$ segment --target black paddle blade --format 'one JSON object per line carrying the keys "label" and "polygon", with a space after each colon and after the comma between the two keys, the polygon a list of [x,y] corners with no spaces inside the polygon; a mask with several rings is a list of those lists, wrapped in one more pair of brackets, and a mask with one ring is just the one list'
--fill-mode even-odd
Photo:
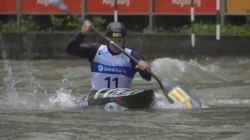
{"label": "black paddle blade", "polygon": [[184,104],[187,108],[201,108],[201,103],[197,97],[190,91],[186,88],[172,81],[168,80],[163,80],[165,81],[161,81],[163,86],[163,90],[165,95],[169,101],[169,102],[173,104],[174,103],[180,103]]}

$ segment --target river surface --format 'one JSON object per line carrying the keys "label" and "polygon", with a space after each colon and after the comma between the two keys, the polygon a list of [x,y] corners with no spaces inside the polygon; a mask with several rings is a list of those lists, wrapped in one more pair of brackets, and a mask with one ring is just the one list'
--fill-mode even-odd
{"label": "river surface", "polygon": [[18,61],[4,60],[0,61],[0,78],[2,79],[0,85],[0,139],[7,140],[73,140],[78,139],[85,140],[104,139],[108,140],[117,139],[126,140],[130,139],[157,140],[169,139],[178,140],[241,140],[250,139],[250,59],[244,58],[210,58],[199,60],[183,60],[167,58],[160,58],[149,61],[151,66],[152,71],[163,79],[169,79],[185,86],[195,93],[201,101],[204,107],[200,109],[186,109],[179,106],[169,104],[161,91],[159,86],[155,80],[148,82],[141,79],[138,74],[135,77],[132,88],[144,89],[145,88],[152,88],[155,92],[157,99],[156,104],[151,108],[146,109],[134,110],[123,108],[111,109],[109,105],[97,107],[88,107],[84,109],[74,109],[74,100],[90,92],[91,85],[90,70],[87,60],[60,60]]}

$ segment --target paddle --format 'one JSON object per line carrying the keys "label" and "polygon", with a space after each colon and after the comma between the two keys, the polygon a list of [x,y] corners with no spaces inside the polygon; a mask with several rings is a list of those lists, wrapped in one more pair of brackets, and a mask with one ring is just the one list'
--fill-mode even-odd
{"label": "paddle", "polygon": [[[176,103],[180,103],[184,104],[187,108],[200,108],[201,106],[201,104],[197,97],[191,92],[186,88],[172,81],[168,80],[162,80],[156,75],[148,68],[146,71],[151,74],[153,78],[157,81],[161,88],[161,89],[168,100],[171,104]],[[126,52],[117,44],[109,38],[104,35],[94,28],[94,26],[91,26],[91,30],[93,31],[112,44],[128,57],[132,60],[133,60],[137,65],[139,61],[135,59],[135,58],[131,56]],[[71,15],[72,15],[65,4],[64,4],[62,0],[50,0],[51,4],[66,12]]]}
{"label": "paddle", "polygon": [[[112,44],[124,54],[131,59],[132,59],[137,65],[139,61],[137,60],[125,51],[117,44],[109,38],[104,35],[94,28],[93,24],[91,27],[91,31],[92,30],[106,40]],[[146,71],[152,75],[159,84],[165,95],[166,95],[164,91],[164,87],[159,77],[152,72],[148,67],[146,70]],[[171,103],[175,102],[168,96],[166,96],[167,98],[170,102]]]}

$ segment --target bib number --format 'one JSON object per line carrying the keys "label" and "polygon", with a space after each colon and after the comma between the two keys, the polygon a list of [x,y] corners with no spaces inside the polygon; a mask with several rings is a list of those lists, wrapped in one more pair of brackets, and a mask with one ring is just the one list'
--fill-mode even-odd
{"label": "bib number", "polygon": [[110,78],[112,77],[108,77],[103,80],[107,81],[107,88],[110,88],[111,81],[113,83],[114,81],[115,85],[115,88],[118,88],[118,78],[117,77],[112,79]]}

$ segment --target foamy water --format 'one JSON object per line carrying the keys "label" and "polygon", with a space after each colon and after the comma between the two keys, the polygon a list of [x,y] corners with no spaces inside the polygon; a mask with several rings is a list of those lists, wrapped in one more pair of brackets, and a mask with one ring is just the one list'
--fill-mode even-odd
{"label": "foamy water", "polygon": [[[53,60],[47,61],[28,61],[26,62],[6,60],[2,61],[3,67],[2,75],[3,81],[1,88],[1,96],[0,100],[1,108],[6,108],[37,109],[47,110],[54,109],[58,110],[73,107],[76,100],[89,92],[91,87],[90,83],[90,73],[88,67],[82,67],[81,65],[72,67],[62,61],[54,62]],[[248,106],[250,105],[249,101],[247,91],[249,91],[249,70],[248,68],[250,61],[246,59],[230,62],[228,66],[222,60],[222,67],[218,62],[206,64],[202,64],[195,60],[185,61],[167,58],[160,58],[152,61],[151,66],[152,71],[164,80],[165,79],[169,79],[180,83],[191,89],[201,100],[204,108],[211,106],[209,105],[216,106],[231,105]],[[161,109],[171,109],[184,108],[183,104],[169,104],[159,87],[156,81],[147,82],[141,79],[138,74],[137,74],[133,82],[133,88],[147,88],[150,86],[154,89],[156,96],[156,103],[152,108]],[[243,67],[234,67],[234,65],[240,65]],[[232,70],[228,68],[231,64]],[[74,62],[73,65],[77,65]]]}
{"label": "foamy water", "polygon": [[3,80],[0,86],[0,136],[4,139],[63,139],[67,140],[72,139],[177,139],[193,140],[210,139],[218,140],[225,139],[245,139],[249,138],[248,131],[250,128],[249,120],[250,94],[249,78],[250,67],[248,59],[215,59],[182,61],[177,59],[161,58],[152,61],[151,68],[160,78],[172,80],[185,86],[198,96],[202,104],[202,109],[187,109],[181,104],[170,104],[163,93],[155,80],[148,82],[141,79],[137,73],[132,85],[132,88],[144,89],[151,88],[155,91],[156,101],[155,105],[149,109],[132,110],[120,106],[114,103],[109,103],[103,106],[88,107],[79,109],[74,106],[75,101],[90,92],[91,84],[89,65],[82,60],[57,61],[53,60],[33,61],[1,61],[0,75]]}

